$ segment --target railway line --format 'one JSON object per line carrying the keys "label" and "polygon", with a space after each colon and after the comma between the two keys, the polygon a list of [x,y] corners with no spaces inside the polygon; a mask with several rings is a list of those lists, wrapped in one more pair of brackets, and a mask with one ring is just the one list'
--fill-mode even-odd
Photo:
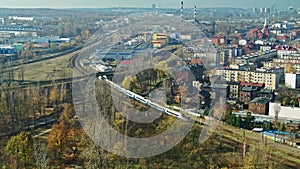
{"label": "railway line", "polygon": [[61,52],[56,54],[52,54],[48,56],[37,59],[29,60],[25,62],[23,61],[19,61],[10,63],[10,65],[3,65],[2,69],[3,68],[7,68],[10,67],[10,68],[19,66],[25,64],[29,64],[43,61],[56,58],[69,54],[78,50],[82,49],[82,47],[80,46],[78,47],[77,47]]}
{"label": "railway line", "polygon": [[[129,90],[123,88],[119,85],[109,80],[107,77],[112,76],[114,72],[98,72],[94,74],[99,80],[104,81],[110,86],[129,97],[136,100],[157,110],[166,114],[182,120],[188,120],[192,119],[201,123],[201,124],[205,123],[207,126],[207,122],[211,119],[208,117],[204,117],[204,120],[199,120],[200,114],[194,112],[190,110],[183,110],[177,107],[168,107],[162,106],[133,92]],[[46,80],[37,82],[35,81],[28,81],[20,86],[23,87],[27,87],[31,85],[39,84],[41,86],[51,86],[55,83],[56,84],[70,84],[75,81],[80,81],[85,79],[88,75],[80,76],[72,78],[67,78],[52,80]],[[241,135],[235,131],[236,129],[232,130],[225,127],[224,131],[217,130],[217,133],[226,133],[229,135],[222,135],[222,140],[223,138],[224,143],[232,145],[236,148],[240,148],[241,141],[228,136],[233,134],[241,138]],[[54,116],[50,116],[45,119],[47,120],[41,118],[37,120],[36,124],[32,124],[25,129],[28,129],[54,122],[56,120]],[[80,62],[80,55],[77,55],[71,59],[71,64],[74,69],[79,72],[83,72],[85,71]],[[26,64],[37,62],[62,56],[64,55],[82,49],[79,47],[69,51],[38,60],[29,61]],[[258,135],[252,134],[247,137],[249,140],[248,146],[252,145],[259,140]],[[295,168],[300,167],[299,165],[295,164],[296,163],[285,158],[284,164],[291,167],[291,168]],[[289,147],[276,143],[274,143],[280,150],[285,151],[291,147]],[[17,87],[12,87],[7,89],[13,89]],[[18,66],[17,64],[12,66]],[[297,150],[292,149],[296,152]]]}
{"label": "railway line", "polygon": [[136,100],[153,108],[168,115],[175,117],[179,119],[187,121],[188,119],[181,113],[170,109],[160,105],[141,96],[129,90],[127,90],[123,88],[119,85],[107,79],[106,76],[99,76],[99,80],[102,80],[106,82],[107,84],[116,89],[127,96]]}

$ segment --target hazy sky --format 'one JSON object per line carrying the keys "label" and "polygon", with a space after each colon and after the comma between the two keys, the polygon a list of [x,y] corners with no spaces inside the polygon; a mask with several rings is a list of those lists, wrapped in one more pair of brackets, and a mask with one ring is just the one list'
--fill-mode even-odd
{"label": "hazy sky", "polygon": [[[36,8],[96,8],[117,7],[151,7],[152,4],[156,4],[157,8],[158,7],[179,8],[181,0],[0,0],[0,7],[7,7],[18,8],[22,7],[27,8],[25,7]],[[196,5],[199,7],[251,7],[249,8],[256,7],[269,7],[273,4],[274,0],[185,0],[184,2],[186,8],[190,8]],[[294,6],[294,8],[300,8],[300,0],[276,0],[278,8],[285,9],[289,6]]]}

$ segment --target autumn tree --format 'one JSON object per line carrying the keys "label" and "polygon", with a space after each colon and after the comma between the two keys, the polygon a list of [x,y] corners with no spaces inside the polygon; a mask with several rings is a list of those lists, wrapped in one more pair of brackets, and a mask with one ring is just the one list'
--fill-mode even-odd
{"label": "autumn tree", "polygon": [[50,102],[53,104],[54,110],[56,114],[56,118],[60,117],[59,116],[58,112],[58,108],[59,102],[60,94],[59,90],[58,85],[54,85],[50,90],[49,97]]}
{"label": "autumn tree", "polygon": [[52,158],[58,160],[63,158],[67,159],[72,160],[76,159],[78,156],[78,148],[81,147],[84,142],[83,131],[80,125],[78,120],[74,118],[75,112],[72,105],[68,104],[64,104],[64,109],[59,119],[58,123],[53,125],[52,130],[48,138],[48,147],[50,155]]}
{"label": "autumn tree", "polygon": [[32,168],[34,159],[33,153],[33,140],[31,134],[28,132],[21,132],[19,135],[11,137],[11,138],[8,142],[4,150],[7,162],[7,167],[12,168]]}
{"label": "autumn tree", "polygon": [[296,71],[296,69],[293,64],[289,63],[285,66],[285,73],[295,73]]}
{"label": "autumn tree", "polygon": [[91,37],[91,32],[87,29],[81,31],[81,36],[83,40],[85,40],[89,39],[90,35]]}
{"label": "autumn tree", "polygon": [[2,118],[1,122],[4,122],[5,125],[6,122],[6,117],[5,119],[7,112],[8,114],[8,107],[7,100],[7,96],[5,92],[1,92],[1,97],[0,104],[1,110],[0,108],[1,116],[1,120]]}

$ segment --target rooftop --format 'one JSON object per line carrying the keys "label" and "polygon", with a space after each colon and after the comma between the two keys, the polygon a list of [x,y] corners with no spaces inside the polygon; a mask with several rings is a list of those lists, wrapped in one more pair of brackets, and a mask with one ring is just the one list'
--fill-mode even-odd
{"label": "rooftop", "polygon": [[132,60],[124,60],[118,64],[122,65],[129,65],[136,62],[137,60],[138,59],[134,59]]}
{"label": "rooftop", "polygon": [[264,93],[268,94],[273,93],[273,91],[268,89],[264,89],[260,90],[260,93]]}
{"label": "rooftop", "polygon": [[272,100],[262,97],[256,97],[258,98],[254,98],[251,102],[252,103],[258,103],[263,104],[267,104]]}
{"label": "rooftop", "polygon": [[298,51],[297,48],[291,46],[287,46],[283,45],[285,46],[282,45],[280,46],[278,46],[274,49],[279,50],[285,50],[294,51]]}
{"label": "rooftop", "polygon": [[212,83],[210,87],[216,89],[226,89],[228,86],[228,84],[220,84]]}
{"label": "rooftop", "polygon": [[264,87],[264,84],[262,83],[258,83],[246,82],[242,82],[241,81],[240,86],[248,86],[253,87],[251,86],[260,87]]}
{"label": "rooftop", "polygon": [[241,90],[247,92],[256,91],[259,89],[257,87],[253,86],[246,86],[241,89]]}

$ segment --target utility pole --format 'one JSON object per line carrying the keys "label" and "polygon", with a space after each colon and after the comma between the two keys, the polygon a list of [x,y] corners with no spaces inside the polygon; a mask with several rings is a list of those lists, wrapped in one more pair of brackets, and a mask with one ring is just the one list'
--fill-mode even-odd
{"label": "utility pole", "polygon": [[246,143],[245,130],[243,130],[243,159],[245,159],[246,153]]}

